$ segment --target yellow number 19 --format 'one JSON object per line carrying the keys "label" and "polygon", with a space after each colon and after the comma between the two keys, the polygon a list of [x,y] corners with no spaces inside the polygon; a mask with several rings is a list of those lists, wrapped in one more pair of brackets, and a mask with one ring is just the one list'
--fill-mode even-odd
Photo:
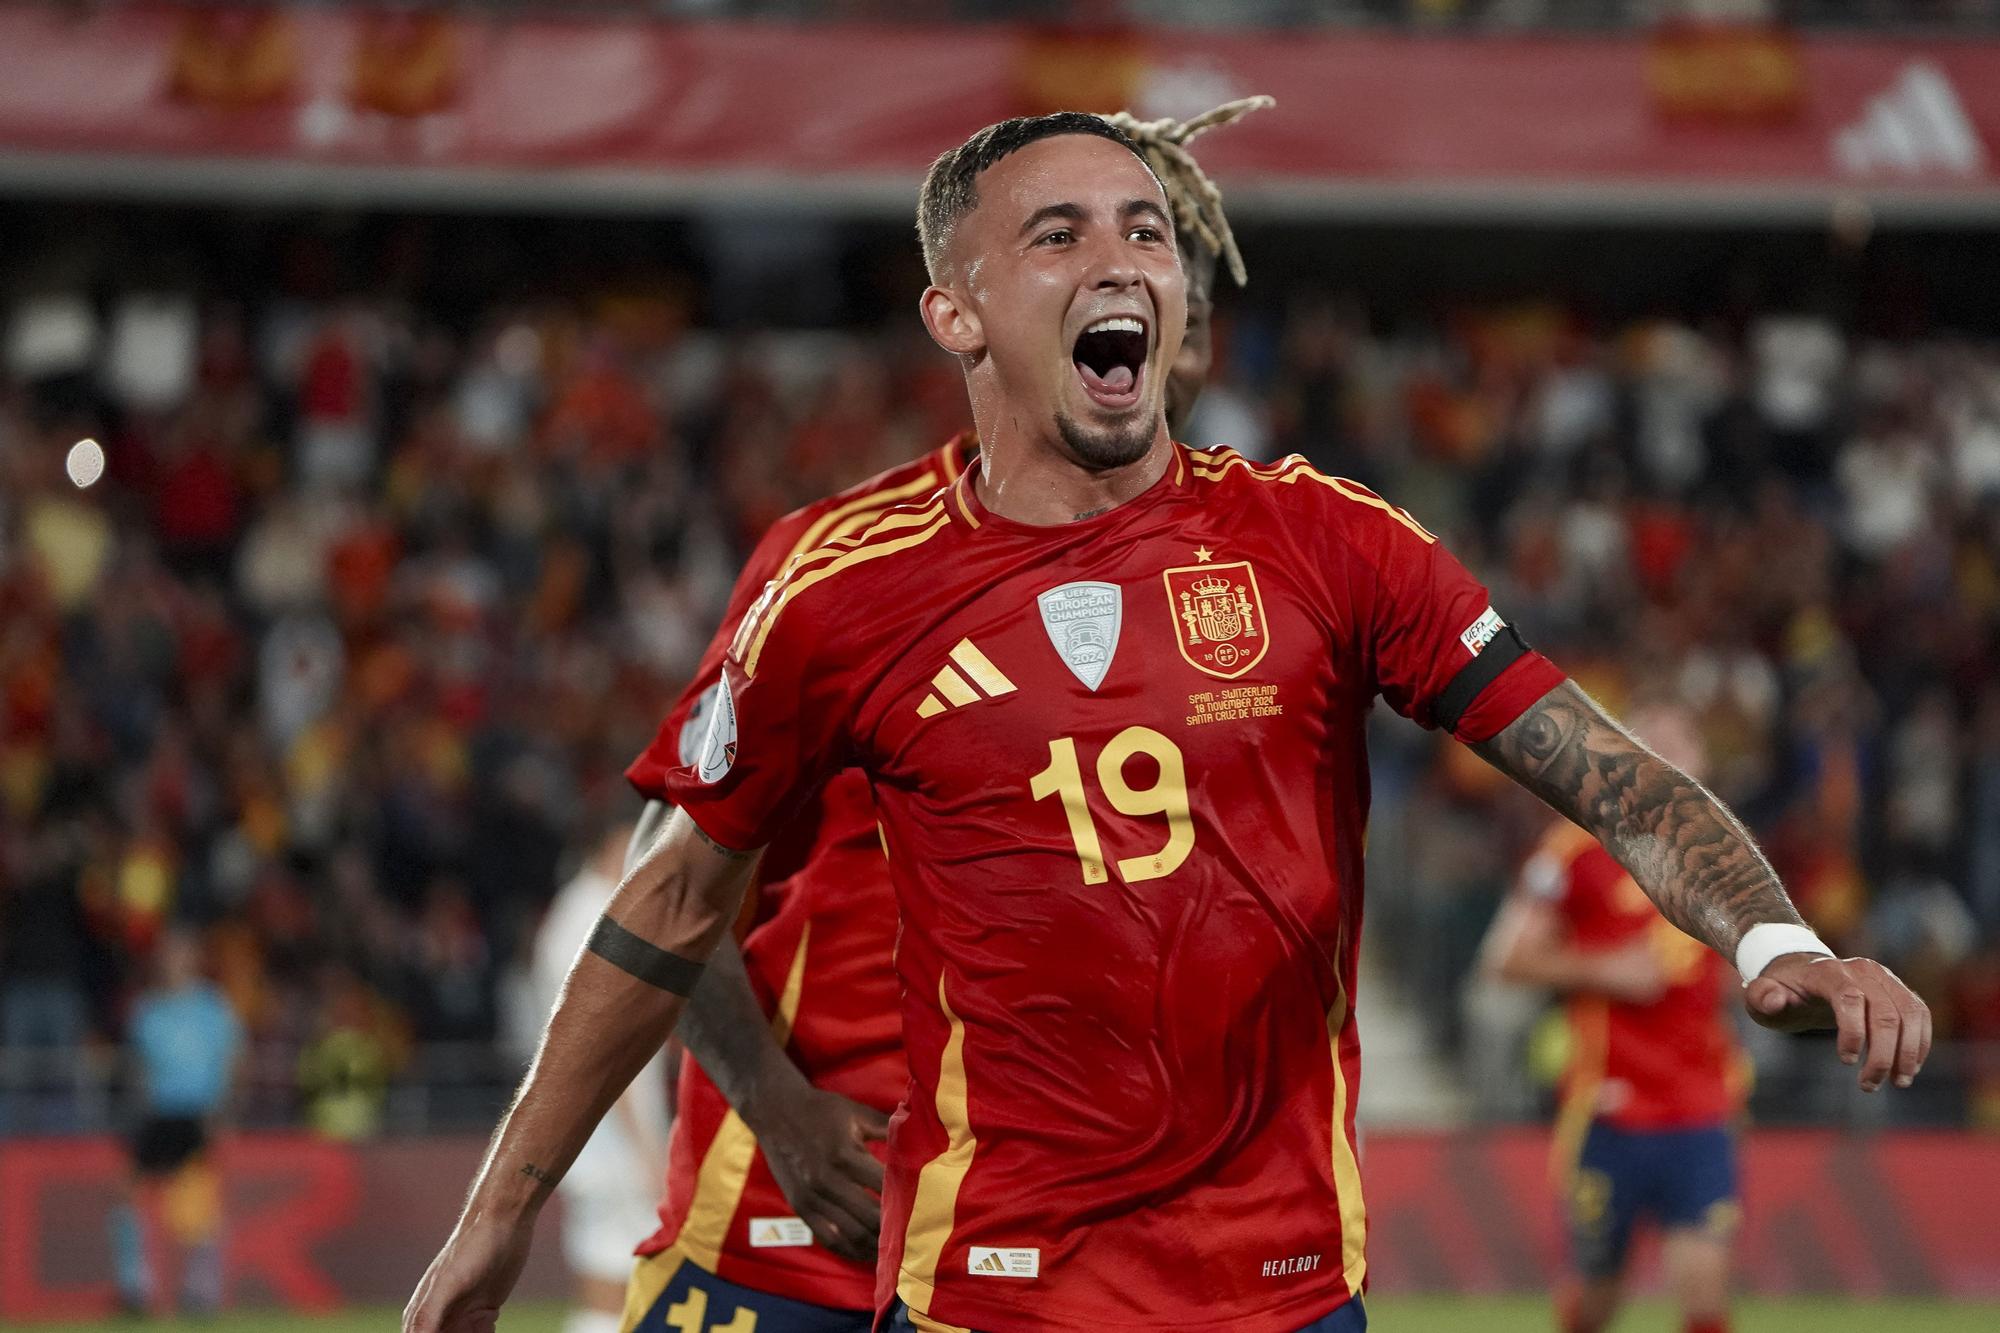
{"label": "yellow number 19", "polygon": [[[1151,728],[1136,726],[1121,731],[1100,753],[1096,766],[1099,785],[1115,809],[1129,816],[1165,815],[1169,831],[1165,845],[1151,854],[1121,859],[1115,864],[1120,877],[1130,884],[1163,877],[1178,869],[1189,856],[1195,841],[1182,755],[1170,739]],[[1088,805],[1074,740],[1065,736],[1049,742],[1050,764],[1031,779],[1031,793],[1036,802],[1059,794],[1086,885],[1104,883],[1108,878],[1102,848]],[[1147,788],[1133,788],[1124,777],[1124,765],[1136,754],[1146,754],[1159,765],[1159,779]]]}

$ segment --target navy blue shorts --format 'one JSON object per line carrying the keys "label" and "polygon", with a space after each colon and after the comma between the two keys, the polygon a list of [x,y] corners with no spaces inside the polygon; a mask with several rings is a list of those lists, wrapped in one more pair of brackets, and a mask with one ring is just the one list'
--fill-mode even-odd
{"label": "navy blue shorts", "polygon": [[[1355,1298],[1328,1314],[1301,1327],[1295,1333],[1365,1333],[1367,1322],[1365,1311],[1361,1300]],[[883,1333],[918,1333],[902,1301],[898,1300],[891,1307]]]}
{"label": "navy blue shorts", "polygon": [[1726,1239],[1739,1219],[1737,1162],[1733,1135],[1723,1126],[1661,1131],[1625,1131],[1600,1121],[1591,1124],[1570,1189],[1568,1209],[1573,1261],[1585,1277],[1611,1277],[1622,1271],[1637,1222],[1648,1218],[1664,1229],[1705,1231]]}
{"label": "navy blue shorts", "polygon": [[707,1333],[839,1333],[868,1333],[872,1323],[872,1311],[856,1311],[816,1305],[758,1291],[727,1281],[682,1258],[664,1289],[638,1320],[625,1323],[625,1333],[680,1333],[691,1328]]}

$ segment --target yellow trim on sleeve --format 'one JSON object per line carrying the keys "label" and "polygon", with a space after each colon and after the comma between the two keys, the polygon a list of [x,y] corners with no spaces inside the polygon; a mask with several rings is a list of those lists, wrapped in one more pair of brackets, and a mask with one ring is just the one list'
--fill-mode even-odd
{"label": "yellow trim on sleeve", "polygon": [[1273,480],[1284,478],[1287,471],[1307,464],[1302,455],[1293,454],[1269,464],[1260,465],[1232,452],[1218,460],[1198,460],[1195,465],[1195,475],[1207,480],[1219,480],[1238,466],[1260,479]]}
{"label": "yellow trim on sleeve", "polygon": [[[772,626],[792,600],[807,589],[858,564],[887,556],[923,543],[947,526],[949,521],[940,506],[932,506],[913,514],[891,516],[862,536],[862,541],[877,533],[918,522],[927,524],[910,535],[869,545],[856,545],[846,550],[830,546],[801,559],[783,582],[783,586],[771,597],[769,609],[760,620],[741,660],[745,677],[754,676]],[[807,569],[807,564],[824,559],[816,568]]]}
{"label": "yellow trim on sleeve", "polygon": [[1364,489],[1355,489],[1360,485],[1347,479],[1322,474],[1308,465],[1285,474],[1280,480],[1287,484],[1294,484],[1302,477],[1327,486],[1351,501],[1381,510],[1406,527],[1427,544],[1434,544],[1438,539],[1404,510]]}
{"label": "yellow trim on sleeve", "polygon": [[1201,479],[1217,481],[1239,466],[1260,480],[1295,484],[1302,478],[1324,485],[1352,501],[1385,512],[1428,544],[1434,544],[1438,539],[1406,512],[1348,479],[1321,473],[1301,455],[1292,454],[1272,464],[1260,466],[1230,451],[1220,457],[1195,455],[1194,474]]}
{"label": "yellow trim on sleeve", "polygon": [[832,536],[815,548],[789,558],[784,568],[768,583],[759,598],[745,614],[732,641],[731,653],[741,659],[769,617],[774,614],[777,601],[803,571],[846,555],[872,537],[931,521],[938,511],[934,502],[921,509],[909,512],[884,514],[874,509],[857,516],[856,521],[864,526],[857,534]]}
{"label": "yellow trim on sleeve", "polygon": [[914,480],[897,486],[871,492],[828,510],[809,526],[790,552],[787,561],[813,550],[838,529],[849,531],[861,511],[889,509],[900,501],[924,493],[938,485],[935,475],[927,469]]}

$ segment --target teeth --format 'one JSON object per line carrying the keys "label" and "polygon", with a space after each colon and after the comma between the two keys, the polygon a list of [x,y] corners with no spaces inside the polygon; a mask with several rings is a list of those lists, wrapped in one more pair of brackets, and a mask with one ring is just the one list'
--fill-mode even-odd
{"label": "teeth", "polygon": [[1087,327],[1085,333],[1119,332],[1144,333],[1144,326],[1139,320],[1128,317],[1113,317],[1098,321]]}

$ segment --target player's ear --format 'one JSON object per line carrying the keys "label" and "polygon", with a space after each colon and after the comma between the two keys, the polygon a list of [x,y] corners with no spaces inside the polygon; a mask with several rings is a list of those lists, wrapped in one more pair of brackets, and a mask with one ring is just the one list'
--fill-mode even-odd
{"label": "player's ear", "polygon": [[977,314],[952,291],[941,286],[933,285],[927,288],[920,299],[920,314],[931,337],[945,350],[957,356],[974,356],[984,350],[983,328]]}

